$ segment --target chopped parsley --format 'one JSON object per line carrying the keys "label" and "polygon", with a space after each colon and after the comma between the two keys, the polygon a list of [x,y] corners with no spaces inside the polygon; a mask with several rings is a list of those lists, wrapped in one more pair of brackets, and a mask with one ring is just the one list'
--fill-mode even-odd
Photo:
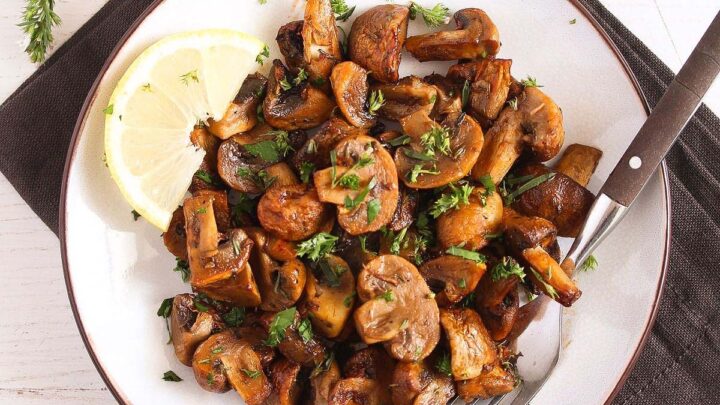
{"label": "chopped parsley", "polygon": [[360,181],[360,177],[355,174],[349,174],[351,175],[344,176],[339,180],[338,184],[344,188],[354,190],[358,190]]}
{"label": "chopped parsley", "polygon": [[[540,274],[534,269],[530,267],[530,270],[533,274],[538,282],[543,288],[545,292],[550,298],[555,299],[559,296],[557,292],[553,286],[546,282]],[[552,273],[547,273],[550,275]]]}
{"label": "chopped parsley", "polygon": [[401,248],[407,246],[406,235],[407,231],[409,227],[406,227],[399,231],[397,235],[394,235],[390,248],[390,252],[395,255],[399,255]]}
{"label": "chopped parsley", "polygon": [[320,232],[309,239],[302,242],[297,245],[297,257],[306,257],[311,260],[317,261],[334,251],[338,237],[325,232]]}
{"label": "chopped parsley", "polygon": [[293,149],[289,144],[289,135],[286,131],[278,130],[268,131],[266,135],[274,136],[274,140],[265,140],[252,144],[243,145],[243,147],[248,153],[269,163],[274,163],[285,157]]}
{"label": "chopped parsley", "polygon": [[461,99],[462,107],[464,108],[467,104],[469,100],[470,97],[471,85],[469,80],[465,80],[462,91],[461,95]]}
{"label": "chopped parsley", "polygon": [[408,157],[412,159],[423,161],[434,161],[437,159],[433,156],[423,152],[419,152],[409,148],[403,148],[403,153]]}
{"label": "chopped parsley", "polygon": [[215,181],[210,173],[204,170],[197,170],[194,175],[196,177],[207,184],[212,185],[216,182]]}
{"label": "chopped parsley", "polygon": [[188,282],[191,273],[190,272],[189,263],[185,260],[176,257],[176,265],[173,269],[173,271],[180,273],[182,281],[184,282]]}
{"label": "chopped parsley", "polygon": [[374,159],[369,154],[365,154],[360,157],[353,165],[338,178],[336,173],[337,171],[337,155],[334,150],[330,152],[331,168],[331,188],[334,188],[339,185],[343,178],[350,175],[355,171],[361,169],[370,165],[374,163]]}
{"label": "chopped parsley", "polygon": [[513,276],[517,276],[521,280],[523,280],[525,276],[525,272],[523,267],[518,264],[513,258],[506,256],[492,268],[491,273],[491,277],[492,281],[496,282],[503,279]]}
{"label": "chopped parsley", "polygon": [[438,360],[435,366],[438,372],[447,376],[452,377],[450,356],[446,353],[444,353]]}
{"label": "chopped parsley", "polygon": [[245,309],[242,307],[233,307],[230,311],[222,315],[222,319],[228,326],[232,327],[236,327],[241,325],[245,318]]}
{"label": "chopped parsley", "polygon": [[423,174],[430,175],[437,175],[441,173],[434,167],[430,169],[424,169],[422,165],[416,163],[411,171],[407,173],[407,177],[410,182],[413,183],[417,182],[419,176]]}
{"label": "chopped parsley", "polygon": [[311,176],[315,170],[315,166],[314,164],[310,162],[305,161],[301,163],[300,170],[300,177],[302,182],[306,184],[308,184],[310,181]]}
{"label": "chopped parsley", "polygon": [[304,343],[308,343],[309,341],[313,339],[314,334],[313,333],[311,322],[307,317],[300,322],[298,326],[298,333]]}
{"label": "chopped parsley", "polygon": [[353,304],[354,300],[355,295],[356,297],[356,293],[354,290],[352,293],[346,296],[343,300],[343,305],[347,308],[351,308]]}
{"label": "chopped parsley", "polygon": [[173,298],[167,298],[162,301],[160,306],[157,312],[156,315],[165,319],[166,327],[169,337],[168,344],[172,339],[169,323],[168,319],[169,319],[171,315],[173,302]]}
{"label": "chopped parsley", "polygon": [[136,221],[142,216],[137,211],[133,209],[131,212],[131,213],[133,217],[134,221]]}
{"label": "chopped parsley", "polygon": [[392,139],[387,142],[388,145],[395,147],[405,145],[410,143],[411,139],[408,135],[403,135]]}
{"label": "chopped parsley", "polygon": [[517,111],[518,109],[518,99],[519,98],[515,97],[513,99],[508,101],[507,103],[513,110]]}
{"label": "chopped parsley", "polygon": [[102,110],[104,114],[108,115],[112,115],[114,111],[114,104],[111,104]]}
{"label": "chopped parsley", "polygon": [[391,302],[395,300],[394,294],[392,290],[386,290],[386,291],[382,293],[377,296],[378,299],[383,299],[387,302]]}
{"label": "chopped parsley", "polygon": [[521,82],[524,87],[543,87],[543,86],[538,84],[536,78],[531,76],[526,77],[528,78],[522,80]]}
{"label": "chopped parsley", "polygon": [[174,371],[170,370],[167,370],[163,375],[162,379],[165,381],[174,382],[178,382],[183,381]]}
{"label": "chopped parsley", "polygon": [[592,255],[590,255],[583,263],[580,267],[579,270],[581,271],[585,271],[596,270],[598,265],[597,259]]}
{"label": "chopped parsley", "polygon": [[190,71],[180,76],[180,78],[181,82],[187,86],[189,85],[191,81],[193,81],[197,83],[199,83],[199,78],[197,69]]}
{"label": "chopped parsley", "polygon": [[417,15],[421,15],[426,25],[431,28],[435,28],[445,23],[449,20],[450,10],[441,3],[436,4],[432,9],[423,7],[412,1],[410,7],[409,19],[413,20],[416,19]]}
{"label": "chopped parsley", "polygon": [[437,152],[447,156],[452,154],[450,143],[450,130],[445,127],[433,127],[432,129],[424,134],[420,138],[420,142],[424,149],[423,154],[430,156],[435,156]]}
{"label": "chopped parsley", "polygon": [[326,259],[322,259],[317,262],[317,268],[321,271],[323,278],[323,282],[332,288],[340,286],[340,277],[347,270],[341,266],[335,266],[334,269]]}
{"label": "chopped parsley", "polygon": [[[354,198],[350,198],[350,196],[346,196],[344,202],[344,207],[349,210],[353,209],[360,205],[365,199],[369,193],[375,186],[377,182],[375,177],[373,177],[365,188]],[[369,211],[367,216],[369,217]],[[369,208],[369,202],[368,205]]]}
{"label": "chopped parsley", "polygon": [[256,56],[256,62],[262,66],[267,58],[271,55],[270,54],[269,48],[267,44],[266,43],[260,53]]}
{"label": "chopped parsley", "polygon": [[437,218],[442,214],[453,208],[458,209],[460,205],[465,205],[469,204],[469,197],[473,191],[474,187],[464,184],[458,186],[451,183],[448,185],[450,192],[442,195],[439,199],[435,201],[429,213],[433,218]]}
{"label": "chopped parsley", "polygon": [[372,115],[376,115],[379,109],[384,105],[385,101],[384,96],[381,90],[375,90],[371,92],[368,101],[368,112]]}
{"label": "chopped parsley", "polygon": [[381,204],[380,200],[376,199],[372,199],[374,200],[369,201],[367,205],[367,223],[370,224],[374,221],[377,216],[378,215],[381,208]]}
{"label": "chopped parsley", "polygon": [[571,25],[572,25],[576,24],[577,20],[575,17],[574,19],[570,20],[569,23]]}
{"label": "chopped parsley", "polygon": [[470,250],[465,249],[459,246],[452,246],[446,250],[447,254],[463,258],[464,259],[470,260],[476,263],[486,263],[486,257],[480,253]]}
{"label": "chopped parsley", "polygon": [[243,368],[240,370],[249,377],[253,379],[255,379],[261,376],[262,373],[260,371],[256,370],[251,370]]}
{"label": "chopped parsley", "polygon": [[347,21],[353,13],[356,6],[350,7],[346,4],[345,0],[330,0],[332,10],[335,15],[336,20],[341,21]]}
{"label": "chopped parsley", "polygon": [[285,310],[278,312],[273,318],[270,324],[268,338],[265,342],[266,345],[273,347],[277,346],[285,337],[286,329],[293,324],[297,311],[295,307],[292,307]]}

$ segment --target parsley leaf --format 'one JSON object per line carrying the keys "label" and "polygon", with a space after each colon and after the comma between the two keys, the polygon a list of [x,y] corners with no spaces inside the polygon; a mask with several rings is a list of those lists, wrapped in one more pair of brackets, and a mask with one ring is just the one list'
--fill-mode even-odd
{"label": "parsley leaf", "polygon": [[227,325],[231,327],[236,327],[242,324],[245,318],[245,309],[242,307],[233,307],[230,311],[222,315],[222,318]]}
{"label": "parsley leaf", "polygon": [[300,170],[300,177],[302,182],[306,184],[308,184],[312,175],[315,170],[315,166],[314,164],[310,162],[305,161],[301,163]]}
{"label": "parsley leaf", "polygon": [[448,128],[442,127],[433,127],[431,130],[420,136],[420,144],[425,148],[423,153],[429,156],[435,156],[437,151],[447,156],[452,154],[450,143],[450,132]]}
{"label": "parsley leaf", "polygon": [[452,376],[451,368],[451,364],[450,357],[447,353],[443,353],[442,357],[439,358],[435,366],[437,370],[441,373],[450,377]]}
{"label": "parsley leaf", "polygon": [[141,216],[137,211],[133,209],[131,212],[131,213],[133,217],[134,221],[137,221]]}
{"label": "parsley leaf", "polygon": [[355,174],[351,174],[346,176],[341,177],[340,181],[338,182],[340,186],[347,189],[356,190],[359,188],[360,178]]}
{"label": "parsley leaf", "polygon": [[369,201],[367,205],[367,223],[370,224],[373,222],[379,213],[381,206],[380,200],[376,199]]}
{"label": "parsley leaf", "polygon": [[254,156],[259,158],[269,163],[273,163],[280,160],[280,156],[276,147],[275,142],[269,140],[265,140],[252,144],[247,144],[243,146],[246,151]]}
{"label": "parsley leaf", "polygon": [[513,276],[517,276],[520,280],[524,280],[525,274],[523,267],[518,264],[513,258],[506,256],[492,268],[491,273],[491,279],[496,282],[503,279]]}
{"label": "parsley leaf", "polygon": [[173,267],[173,271],[180,273],[183,282],[188,282],[188,281],[190,277],[190,272],[189,263],[186,261],[182,259],[178,258],[176,258],[176,265],[174,269]]}
{"label": "parsley leaf", "polygon": [[270,55],[269,47],[266,43],[260,53],[256,56],[256,63],[260,64],[261,66],[264,64],[266,57],[267,59]]}
{"label": "parsley leaf", "polygon": [[194,175],[196,177],[201,180],[207,184],[211,185],[215,183],[215,182],[210,173],[204,170],[197,170]]}
{"label": "parsley leaf", "polygon": [[368,101],[368,112],[372,115],[376,115],[379,109],[384,105],[385,101],[384,96],[381,90],[375,90],[371,92]]}
{"label": "parsley leaf", "polygon": [[353,304],[356,293],[354,290],[352,293],[346,296],[343,300],[343,305],[347,308],[351,308]]}
{"label": "parsley leaf", "polygon": [[592,255],[590,255],[583,263],[580,267],[579,271],[585,271],[596,270],[598,265],[597,259]]}
{"label": "parsley leaf", "polygon": [[387,302],[391,302],[395,300],[394,294],[392,290],[386,290],[386,291],[378,295],[376,298],[380,299],[384,299]]}
{"label": "parsley leaf", "polygon": [[461,102],[463,109],[468,103],[470,95],[471,87],[469,80],[465,80],[462,91],[461,96]]}
{"label": "parsley leaf", "polygon": [[314,334],[313,333],[311,322],[308,318],[304,318],[300,323],[298,327],[298,333],[304,343],[308,343],[309,341],[313,339]]}
{"label": "parsley leaf", "polygon": [[554,287],[545,281],[542,277],[535,269],[532,268],[528,269],[532,272],[538,282],[543,288],[545,292],[550,298],[554,299],[558,298],[558,294]]}
{"label": "parsley leaf", "polygon": [[173,302],[174,298],[165,298],[162,302],[157,312],[157,316],[161,317],[165,319],[166,327],[169,337],[168,343],[173,339],[170,332],[169,319],[171,314]]}
{"label": "parsley leaf", "polygon": [[403,135],[398,137],[397,137],[387,141],[387,144],[394,147],[405,145],[410,143],[411,139],[408,135]]}
{"label": "parsley leaf", "polygon": [[174,371],[170,370],[167,370],[163,375],[162,379],[165,381],[174,382],[178,382],[183,381]]}
{"label": "parsley leaf", "polygon": [[522,80],[521,83],[524,87],[543,87],[543,86],[538,84],[536,78],[531,76],[526,77],[528,78]]}
{"label": "parsley leaf", "polygon": [[436,4],[432,9],[423,7],[414,2],[411,1],[409,17],[412,21],[420,14],[428,27],[435,28],[447,22],[450,15],[450,11],[447,7],[440,3]]}
{"label": "parsley leaf", "polygon": [[422,152],[418,152],[412,149],[408,148],[403,148],[403,153],[408,157],[412,159],[423,161],[434,161],[437,159],[432,155],[430,155]]}
{"label": "parsley leaf", "polygon": [[294,321],[297,311],[295,307],[292,307],[277,313],[273,318],[270,324],[268,338],[264,343],[268,346],[275,347],[284,339],[286,330]]}
{"label": "parsley leaf", "polygon": [[338,237],[325,232],[322,232],[315,235],[311,238],[302,242],[297,245],[297,257],[306,257],[311,260],[317,261],[334,251]]}
{"label": "parsley leaf", "polygon": [[247,375],[249,377],[253,379],[260,377],[261,373],[260,371],[256,370],[251,370],[243,368],[240,370]]}
{"label": "parsley leaf", "polygon": [[350,210],[355,208],[363,202],[369,193],[375,186],[377,182],[375,177],[373,177],[365,188],[353,199],[348,196],[345,197],[344,206],[346,209]]}
{"label": "parsley leaf", "polygon": [[334,288],[340,286],[341,283],[339,277],[347,270],[341,266],[337,266],[333,268],[328,261],[323,258],[317,262],[317,267],[321,272],[323,277],[322,281],[330,287]]}
{"label": "parsley leaf", "polygon": [[432,169],[424,169],[422,165],[416,164],[410,172],[407,173],[407,177],[410,182],[413,183],[417,182],[419,176],[423,174],[432,175],[438,175],[440,172],[434,168]]}
{"label": "parsley leaf", "polygon": [[114,104],[111,104],[102,110],[104,114],[108,115],[112,115],[114,111]]}
{"label": "parsley leaf", "polygon": [[452,246],[446,250],[447,254],[459,257],[479,263],[486,263],[486,257],[480,253],[470,250],[465,249],[459,246]]}
{"label": "parsley leaf", "polygon": [[391,244],[390,249],[390,253],[395,255],[399,255],[400,251],[403,246],[403,242],[405,239],[407,231],[409,227],[405,227],[395,235]]}
{"label": "parsley leaf", "polygon": [[453,208],[458,209],[460,205],[465,205],[469,204],[469,197],[475,188],[466,184],[458,186],[451,183],[449,185],[450,192],[442,195],[439,199],[435,201],[429,213],[433,218],[437,218],[445,212]]}
{"label": "parsley leaf", "polygon": [[346,3],[345,0],[330,0],[332,10],[335,15],[336,20],[341,21],[347,21],[353,13],[356,7],[354,6],[350,8]]}

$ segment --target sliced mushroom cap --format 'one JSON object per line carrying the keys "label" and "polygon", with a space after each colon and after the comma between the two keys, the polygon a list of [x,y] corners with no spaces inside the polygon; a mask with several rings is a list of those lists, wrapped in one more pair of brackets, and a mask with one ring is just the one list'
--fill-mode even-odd
{"label": "sliced mushroom cap", "polygon": [[274,348],[266,345],[267,333],[264,328],[251,320],[253,313],[249,314],[246,314],[246,318],[243,322],[242,326],[234,328],[233,330],[238,337],[248,342],[259,357],[264,370],[267,369],[277,356]]}
{"label": "sliced mushroom cap", "polygon": [[581,297],[581,292],[573,281],[553,258],[541,247],[526,248],[522,253],[522,257],[532,269],[528,275],[536,286],[547,295],[566,307],[570,306]]}
{"label": "sliced mushroom cap", "polygon": [[357,17],[353,23],[348,39],[348,54],[351,60],[368,70],[373,78],[381,82],[387,83],[396,82],[399,78],[399,67],[401,59],[401,51],[406,39],[409,13],[408,7],[390,4],[375,6]]}
{"label": "sliced mushroom cap", "polygon": [[456,381],[472,379],[480,375],[486,366],[494,363],[497,355],[495,346],[488,333],[478,313],[468,308],[459,308],[455,309],[441,309],[440,314],[440,321],[449,342],[451,353],[451,368],[453,377]]}
{"label": "sliced mushroom cap", "polygon": [[175,210],[172,217],[167,231],[163,233],[163,241],[166,247],[171,254],[179,259],[187,261],[188,257],[187,252],[187,245],[185,229],[185,219],[183,209],[181,206]]}
{"label": "sliced mushroom cap", "polygon": [[189,294],[180,294],[174,297],[171,311],[170,332],[174,349],[176,356],[180,362],[188,366],[192,366],[192,357],[197,347],[210,336],[214,327],[214,321],[212,315],[207,312],[199,312],[195,307],[193,301],[193,295]]}
{"label": "sliced mushroom cap", "polygon": [[377,84],[371,87],[373,91],[381,91],[383,95],[385,102],[379,111],[382,117],[392,120],[399,120],[421,109],[429,114],[433,109],[438,91],[436,87],[428,84],[416,76],[408,76],[397,82],[385,84]]}
{"label": "sliced mushroom cap", "polygon": [[[307,80],[296,84],[280,60],[274,60],[269,78],[267,95],[263,103],[263,116],[267,123],[273,127],[289,131],[291,130],[312,128],[320,125],[330,117],[335,106],[334,102],[322,91],[310,85]],[[294,84],[290,89],[284,90],[281,85],[282,81]]]}
{"label": "sliced mushroom cap", "polygon": [[480,307],[478,311],[492,339],[497,342],[503,341],[511,332],[519,314],[519,298],[518,289],[513,287],[503,298],[498,305],[490,307]]}
{"label": "sliced mushroom cap", "polygon": [[341,378],[340,369],[334,358],[328,359],[327,369],[320,368],[313,372],[310,377],[311,397],[310,405],[328,405],[331,391],[334,386]]}
{"label": "sliced mushroom cap", "polygon": [[331,117],[328,121],[323,124],[312,138],[306,141],[304,145],[296,152],[292,159],[292,164],[298,172],[303,164],[312,164],[315,169],[322,169],[330,166],[330,153],[336,146],[340,140],[351,135],[366,134],[366,130],[357,128],[347,123],[344,119],[337,117]]}
{"label": "sliced mushroom cap", "polygon": [[436,371],[431,369],[425,362],[398,362],[395,368],[391,387],[392,395],[392,400],[394,405],[430,405],[445,404],[449,402],[455,394],[455,388],[451,378]]}
{"label": "sliced mushroom cap", "polygon": [[332,389],[330,394],[329,405],[382,405],[391,403],[390,398],[386,395],[386,391],[379,382],[368,378],[357,377],[355,378],[347,378],[339,380]]}
{"label": "sliced mushroom cap", "polygon": [[476,399],[487,399],[508,393],[514,389],[517,383],[516,378],[502,367],[499,362],[495,362],[489,370],[484,372],[478,377],[471,379],[457,382],[457,393],[464,402],[469,403]]}
{"label": "sliced mushroom cap", "polygon": [[[448,115],[441,124],[436,123],[422,110],[400,120],[404,132],[412,138],[409,145],[398,148],[395,153],[395,162],[398,172],[406,186],[420,189],[437,188],[458,180],[469,174],[478,157],[483,146],[483,131],[479,124],[472,118],[464,113]],[[422,137],[433,129],[446,131],[449,138],[450,149],[446,154],[439,150],[435,151],[434,157],[430,156],[424,152],[425,147],[422,143]],[[427,171],[415,176],[411,174],[419,168]]]}
{"label": "sliced mushroom cap", "polygon": [[419,269],[420,272],[427,282],[431,289],[435,286],[439,287],[439,293],[435,295],[439,306],[443,307],[459,302],[467,295],[474,291],[480,280],[485,273],[486,269],[485,263],[478,263],[474,261],[455,256],[448,255],[439,257],[424,263]]}
{"label": "sliced mushroom cap", "polygon": [[248,228],[247,232],[255,243],[250,258],[251,266],[257,278],[257,282],[262,298],[260,309],[267,311],[278,311],[286,309],[292,306],[299,300],[305,286],[307,274],[304,264],[295,257],[280,263],[271,258],[266,251],[268,241],[266,233],[260,228]]}
{"label": "sliced mushroom cap", "polygon": [[319,200],[318,191],[306,185],[299,184],[271,188],[261,197],[257,210],[258,219],[263,227],[270,233],[279,238],[290,241],[297,241],[304,240],[317,233],[324,224],[328,221],[332,214],[331,206],[325,204]]}
{"label": "sliced mushroom cap", "polygon": [[200,125],[196,125],[190,135],[190,140],[193,145],[205,151],[203,160],[198,170],[206,173],[211,178],[209,183],[203,175],[203,179],[197,175],[193,176],[189,189],[191,193],[206,189],[213,190],[218,188],[217,173],[217,167],[218,151],[221,141],[210,133],[205,126]]}
{"label": "sliced mushroom cap", "polygon": [[306,302],[311,321],[315,331],[328,338],[335,338],[341,333],[347,321],[350,317],[355,300],[355,279],[347,263],[339,257],[333,255],[329,255],[317,262],[315,266],[308,274],[306,285]]}
{"label": "sliced mushroom cap", "polygon": [[279,187],[291,185],[296,185],[300,183],[297,177],[290,166],[284,162],[280,162],[269,166],[264,170],[267,174],[268,178],[274,179],[268,188],[270,189],[275,187]]}
{"label": "sliced mushroom cap", "polygon": [[190,282],[194,290],[203,292],[213,299],[227,301],[240,306],[254,306],[260,304],[260,295],[249,265],[248,260],[253,243],[241,229],[234,229],[225,235],[226,240],[221,244],[214,215],[213,202],[214,197],[206,195],[201,195],[187,199],[184,204],[184,212],[186,220],[186,227],[188,255],[191,272]]}
{"label": "sliced mushroom cap", "polygon": [[399,198],[397,207],[391,221],[387,226],[390,231],[398,232],[409,226],[414,222],[420,197],[418,191],[404,187],[400,187]]}
{"label": "sliced mushroom cap", "polygon": [[344,375],[348,378],[354,378],[359,377],[371,379],[378,381],[386,390],[392,382],[393,372],[396,362],[392,359],[384,349],[378,346],[370,346],[355,353],[345,362],[344,369]]}
{"label": "sliced mushroom cap", "polygon": [[525,249],[531,247],[540,246],[547,249],[555,243],[557,235],[557,229],[553,223],[543,218],[537,217],[530,217],[519,214],[511,208],[506,207],[503,212],[502,228],[505,242],[508,247],[512,250],[514,254],[519,255]]}
{"label": "sliced mushroom cap", "polygon": [[480,61],[458,64],[450,67],[447,74],[448,78],[460,81],[468,81],[470,88],[470,92],[467,103],[467,111],[485,127],[489,127],[491,122],[496,119],[506,102],[511,82],[510,72],[512,61],[505,59],[485,59]]}
{"label": "sliced mushroom cap", "polygon": [[343,62],[335,66],[330,77],[332,88],[337,104],[348,122],[357,127],[366,128],[372,127],[376,121],[376,117],[368,111],[368,83],[367,78],[368,72],[360,66],[353,62]]}
{"label": "sliced mushroom cap", "polygon": [[461,204],[455,209],[451,209],[440,215],[437,221],[437,239],[442,249],[447,249],[451,247],[460,245],[469,250],[480,250],[490,242],[485,238],[489,234],[496,233],[501,227],[503,215],[503,204],[502,200],[497,192],[487,193],[483,187],[476,187],[468,199],[469,204]]}
{"label": "sliced mushroom cap", "polygon": [[[555,173],[554,177],[525,192],[515,199],[512,207],[524,215],[541,217],[551,221],[557,228],[559,236],[572,237],[577,236],[594,201],[594,195],[569,177],[561,173]],[[517,172],[518,176],[539,176],[552,172],[540,163],[523,167]]]}
{"label": "sliced mushroom cap", "polygon": [[[397,206],[398,194],[397,172],[390,155],[376,139],[362,134],[344,138],[334,149],[337,161],[336,167],[324,169],[314,173],[314,181],[320,201],[338,205],[338,222],[349,234],[356,235],[376,231],[390,222]],[[358,188],[354,190],[338,184],[333,185],[333,179],[338,179],[346,174],[358,176]],[[359,161],[365,161],[364,165],[357,166]],[[349,200],[354,202],[348,207]]]}
{"label": "sliced mushroom cap", "polygon": [[303,388],[300,378],[300,374],[301,368],[300,364],[293,362],[284,358],[280,358],[272,363],[269,368],[269,372],[272,382],[273,390],[266,403],[273,405],[298,405]]}
{"label": "sliced mushroom cap", "polygon": [[305,7],[304,24],[302,30],[304,57],[311,80],[316,81],[320,79],[327,80],[334,66],[342,60],[342,49],[338,35],[335,18],[331,4],[331,0],[308,0]]}
{"label": "sliced mushroom cap", "polygon": [[197,382],[203,389],[214,392],[227,392],[232,386],[248,405],[263,405],[271,392],[272,386],[265,375],[259,357],[253,350],[249,342],[242,339],[237,339],[231,331],[226,331],[211,336],[198,347],[193,357],[192,366]]}
{"label": "sliced mushroom cap", "polygon": [[276,39],[281,53],[285,59],[285,62],[289,68],[296,70],[300,69],[305,65],[304,60],[304,47],[302,34],[304,21],[300,20],[298,21],[294,21],[281,26],[277,34]]}
{"label": "sliced mushroom cap", "polygon": [[421,61],[428,61],[432,60],[445,61],[464,59],[478,59],[497,54],[500,47],[499,33],[495,25],[485,12],[476,8],[466,8],[456,12],[454,16],[457,27],[456,31],[443,31],[408,37],[405,48],[416,58]]}
{"label": "sliced mushroom cap", "polygon": [[441,117],[450,114],[462,112],[463,107],[462,100],[462,85],[439,74],[432,74],[423,78],[424,81],[434,86],[437,91],[437,96],[431,116],[433,118]]}
{"label": "sliced mushroom cap", "polygon": [[[285,329],[285,336],[279,343],[277,347],[280,353],[288,359],[307,367],[315,367],[322,364],[326,357],[326,353],[325,346],[314,337],[312,337],[307,341],[302,338],[298,332],[298,328],[301,322],[301,318],[299,313],[295,311],[295,317],[292,324]],[[275,315],[272,313],[267,313],[264,317],[266,322],[265,328],[268,329],[271,322]]]}
{"label": "sliced mushroom cap", "polygon": [[244,134],[236,135],[221,143],[218,153],[218,172],[223,181],[230,187],[243,193],[258,194],[264,191],[264,186],[257,174],[275,162],[267,161],[260,156],[255,156],[247,149],[247,145],[252,145],[275,140],[271,127],[265,124],[255,126],[252,131]]}
{"label": "sliced mushroom cap", "polygon": [[234,100],[229,106],[223,117],[216,121],[210,118],[208,128],[211,133],[221,139],[227,139],[236,134],[251,130],[258,123],[257,112],[258,106],[262,100],[266,90],[267,82],[267,78],[257,72],[247,76]]}
{"label": "sliced mushroom cap", "polygon": [[218,230],[219,232],[223,233],[227,231],[231,228],[231,215],[229,205],[227,192],[223,190],[200,190],[193,193],[193,196],[209,196],[213,198],[213,211]]}
{"label": "sliced mushroom cap", "polygon": [[566,149],[555,167],[555,171],[566,175],[582,186],[586,187],[602,156],[603,152],[596,148],[589,146],[578,144],[571,144]]}
{"label": "sliced mushroom cap", "polygon": [[359,274],[357,287],[360,300],[364,302],[354,313],[356,331],[367,344],[383,342],[389,353],[396,359],[404,361],[418,361],[428,356],[437,344],[439,337],[439,310],[429,288],[415,266],[406,260],[396,256],[387,255],[381,256],[367,264]]}

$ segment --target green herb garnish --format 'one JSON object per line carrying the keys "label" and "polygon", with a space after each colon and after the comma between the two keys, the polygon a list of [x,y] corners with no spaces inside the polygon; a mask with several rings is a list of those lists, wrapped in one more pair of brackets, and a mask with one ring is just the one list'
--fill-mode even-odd
{"label": "green herb garnish", "polygon": [[395,147],[405,145],[410,143],[411,139],[408,135],[403,135],[392,139],[387,142],[388,145]]}
{"label": "green herb garnish", "polygon": [[178,258],[176,258],[176,265],[174,269],[173,267],[173,271],[180,273],[182,281],[184,282],[188,282],[191,273],[190,272],[189,263],[186,261],[182,259]]}
{"label": "green herb garnish", "polygon": [[369,193],[375,186],[377,182],[375,177],[373,177],[365,188],[359,193],[357,195],[354,199],[346,195],[344,202],[344,207],[349,210],[353,209],[360,205],[365,199]]}
{"label": "green herb garnish", "polygon": [[452,154],[450,143],[450,132],[448,128],[442,127],[433,127],[432,129],[424,134],[420,138],[420,142],[424,149],[424,154],[430,156],[435,156],[437,152],[441,153],[444,155],[448,156]]}
{"label": "green herb garnish", "polygon": [[435,366],[436,368],[440,373],[450,377],[452,376],[450,356],[446,353],[444,353],[438,360]]}
{"label": "green herb garnish", "polygon": [[346,4],[345,0],[330,0],[332,10],[335,15],[336,20],[341,21],[347,21],[353,13],[356,6],[350,7]]}
{"label": "green herb garnish", "polygon": [[241,325],[245,318],[245,309],[242,307],[233,307],[230,311],[222,315],[222,319],[228,326],[232,327],[236,327]]}
{"label": "green herb garnish", "polygon": [[367,205],[367,223],[370,224],[374,221],[377,216],[378,215],[381,208],[381,204],[380,200],[375,199],[370,201],[369,201]]}
{"label": "green herb garnish", "polygon": [[437,159],[432,155],[430,155],[422,152],[418,152],[412,149],[408,148],[403,148],[403,153],[408,157],[412,159],[423,161],[434,161]]}
{"label": "green herb garnish", "polygon": [[244,373],[249,377],[253,379],[255,379],[261,376],[262,373],[260,371],[256,370],[251,370],[243,368],[240,370]]}
{"label": "green herb garnish", "polygon": [[317,261],[334,251],[338,237],[325,232],[322,232],[315,235],[311,238],[298,244],[297,247],[297,257],[306,257],[311,260]]}
{"label": "green herb garnish", "polygon": [[308,343],[314,336],[312,328],[311,322],[307,317],[300,322],[298,326],[298,333],[304,343]]}
{"label": "green herb garnish", "polygon": [[590,255],[583,263],[580,267],[579,270],[581,271],[585,271],[596,270],[598,265],[597,259],[592,255]]}
{"label": "green herb garnish", "polygon": [[378,299],[383,299],[387,302],[391,302],[395,300],[394,294],[392,290],[386,290],[386,291],[382,293],[377,296]]}
{"label": "green herb garnish", "polygon": [[517,276],[521,280],[523,280],[525,276],[524,268],[517,263],[513,258],[506,256],[498,263],[492,268],[491,273],[491,279],[496,282],[503,279],[513,276]]}
{"label": "green herb garnish", "polygon": [[311,176],[315,170],[315,166],[314,164],[310,162],[305,161],[301,163],[300,170],[300,177],[302,182],[306,184],[308,184],[310,181]]}
{"label": "green herb garnish", "polygon": [[472,261],[476,263],[486,263],[486,257],[480,253],[470,250],[465,249],[459,246],[452,246],[446,250],[447,254],[463,258]]}
{"label": "green herb garnish", "polygon": [[555,172],[550,172],[545,174],[535,177],[529,180],[516,189],[512,192],[506,195],[504,199],[505,205],[510,205],[517,197],[526,192],[555,177]]}
{"label": "green herb garnish", "polygon": [[526,77],[528,78],[522,80],[521,83],[524,87],[543,87],[543,86],[538,84],[536,78],[531,76]]}
{"label": "green herb garnish", "polygon": [[133,209],[132,211],[131,209],[131,213],[133,217],[134,221],[137,221],[141,216],[137,211]]}
{"label": "green herb garnish", "polygon": [[190,71],[180,76],[180,78],[181,82],[187,86],[188,86],[191,81],[193,81],[197,83],[199,83],[199,78],[197,69]]}
{"label": "green herb garnish", "polygon": [[528,269],[532,272],[535,277],[536,280],[541,284],[544,289],[546,293],[550,298],[555,299],[559,296],[555,288],[544,280],[540,274],[535,270],[535,269],[532,268]]}
{"label": "green herb garnish", "polygon": [[465,80],[462,91],[461,96],[461,103],[463,108],[466,106],[469,100],[470,95],[471,87],[469,80]]}
{"label": "green herb garnish", "polygon": [[174,371],[170,370],[167,370],[163,375],[162,379],[165,381],[174,382],[178,382],[183,381]]}
{"label": "green herb garnish", "polygon": [[447,7],[440,3],[436,4],[432,9],[423,7],[414,2],[411,1],[409,17],[412,21],[420,14],[428,27],[435,28],[446,23],[450,15],[450,11]]}
{"label": "green herb garnish", "polygon": [[44,62],[48,49],[54,41],[52,31],[53,26],[57,26],[61,23],[61,19],[54,11],[55,0],[28,0],[22,15],[22,20],[18,25],[29,38],[29,42],[24,51],[30,56],[30,60],[34,63]]}
{"label": "green herb garnish", "polygon": [[371,115],[375,115],[380,108],[384,105],[385,101],[384,96],[381,90],[375,90],[371,92],[368,101],[368,111]]}
{"label": "green herb garnish", "polygon": [[265,342],[266,345],[273,347],[277,346],[285,337],[286,329],[293,324],[297,311],[295,307],[291,307],[276,314],[273,318],[270,324],[268,338]]}
{"label": "green herb garnish", "polygon": [[460,205],[465,205],[469,204],[469,197],[475,188],[466,184],[458,186],[451,183],[449,185],[450,192],[442,195],[439,199],[435,201],[429,213],[433,218],[437,218],[442,214],[453,208],[458,209]]}
{"label": "green herb garnish", "polygon": [[269,48],[267,44],[266,43],[260,53],[256,56],[256,62],[262,66],[264,63],[266,58],[270,57],[270,53]]}

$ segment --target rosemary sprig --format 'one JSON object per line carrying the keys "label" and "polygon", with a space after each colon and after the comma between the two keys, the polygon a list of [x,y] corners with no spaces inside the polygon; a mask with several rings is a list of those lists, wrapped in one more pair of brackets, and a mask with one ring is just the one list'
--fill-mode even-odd
{"label": "rosemary sprig", "polygon": [[22,16],[22,20],[18,25],[29,38],[29,42],[25,50],[33,63],[43,62],[46,57],[47,51],[54,39],[52,33],[52,27],[60,24],[62,19],[53,11],[56,0],[28,0]]}

